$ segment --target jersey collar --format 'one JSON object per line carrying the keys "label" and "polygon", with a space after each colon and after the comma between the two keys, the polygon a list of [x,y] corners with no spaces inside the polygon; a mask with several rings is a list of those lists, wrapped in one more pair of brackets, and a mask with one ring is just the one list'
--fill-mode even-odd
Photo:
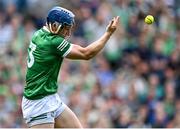
{"label": "jersey collar", "polygon": [[43,26],[43,30],[44,30],[50,33],[50,32],[46,26]]}

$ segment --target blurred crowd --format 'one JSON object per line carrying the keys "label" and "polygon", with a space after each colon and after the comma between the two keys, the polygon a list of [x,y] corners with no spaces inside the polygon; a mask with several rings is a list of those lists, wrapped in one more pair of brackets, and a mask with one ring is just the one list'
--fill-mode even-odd
{"label": "blurred crowd", "polygon": [[[0,0],[0,127],[4,128],[8,127],[15,128],[27,127],[22,117],[21,106],[22,93],[25,85],[26,64],[27,48],[33,34],[36,30],[41,28],[45,24],[45,20],[48,10],[52,7],[56,5],[64,7],[74,12],[76,16],[76,23],[70,41],[75,44],[86,46],[97,39],[104,33],[109,20],[114,16],[120,16],[120,24],[118,29],[108,42],[103,51],[90,61],[72,61],[65,59],[61,69],[58,82],[59,86],[58,92],[62,100],[73,110],[80,120],[84,127],[93,128],[104,127],[121,128],[132,127],[141,128],[145,127],[164,128],[180,127],[180,0],[67,0]],[[149,14],[153,15],[156,21],[151,25],[144,24],[144,17]]]}

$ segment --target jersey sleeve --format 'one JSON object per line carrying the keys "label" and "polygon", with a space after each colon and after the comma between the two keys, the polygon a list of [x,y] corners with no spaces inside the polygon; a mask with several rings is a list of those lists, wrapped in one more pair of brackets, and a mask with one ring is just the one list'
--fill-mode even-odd
{"label": "jersey sleeve", "polygon": [[57,39],[55,45],[55,50],[56,54],[62,57],[66,57],[68,55],[72,48],[72,44],[66,40],[64,39],[60,40],[57,41]]}

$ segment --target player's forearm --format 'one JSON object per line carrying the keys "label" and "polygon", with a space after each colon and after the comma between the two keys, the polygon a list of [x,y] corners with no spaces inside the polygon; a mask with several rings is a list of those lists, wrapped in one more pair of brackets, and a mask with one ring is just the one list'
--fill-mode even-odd
{"label": "player's forearm", "polygon": [[109,23],[106,29],[106,32],[96,41],[90,44],[89,46],[85,47],[85,48],[78,45],[73,45],[73,46],[70,52],[66,57],[66,58],[73,59],[80,59],[87,60],[92,58],[96,55],[97,55],[98,52],[100,52],[107,42],[111,36],[115,31],[117,27],[119,21],[119,17],[114,17]]}
{"label": "player's forearm", "polygon": [[100,39],[92,43],[86,47],[86,54],[89,60],[90,59],[94,57],[94,56],[98,54],[98,52],[100,52],[107,42],[111,36],[113,34],[106,32],[101,36],[101,38]]}

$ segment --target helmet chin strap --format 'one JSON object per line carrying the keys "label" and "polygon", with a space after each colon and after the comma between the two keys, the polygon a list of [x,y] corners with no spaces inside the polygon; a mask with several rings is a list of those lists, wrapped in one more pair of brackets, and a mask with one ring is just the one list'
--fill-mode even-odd
{"label": "helmet chin strap", "polygon": [[51,33],[56,34],[58,33],[62,25],[60,23],[58,26],[55,32],[54,30],[53,32],[52,28],[52,24],[50,22],[49,26],[49,30],[50,28]]}

